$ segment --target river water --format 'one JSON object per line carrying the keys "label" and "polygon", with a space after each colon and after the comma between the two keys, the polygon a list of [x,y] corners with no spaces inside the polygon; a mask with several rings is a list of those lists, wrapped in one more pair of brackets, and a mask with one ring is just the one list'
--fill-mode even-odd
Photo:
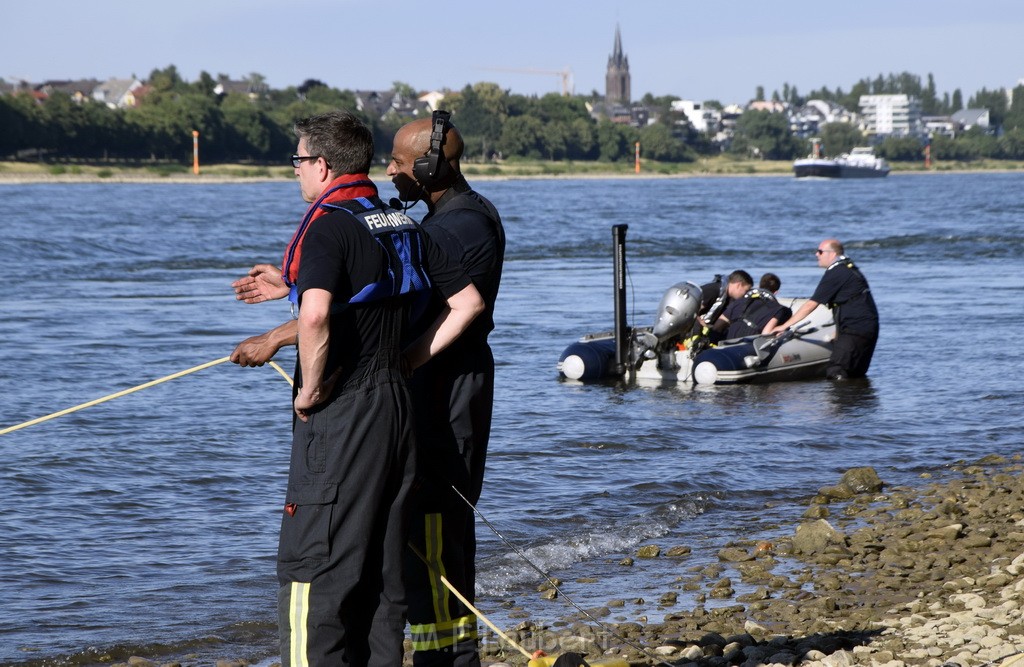
{"label": "river water", "polygon": [[[1020,453],[1024,423],[1024,173],[897,175],[879,181],[805,182],[785,177],[494,181],[476,184],[503,212],[509,249],[492,342],[498,366],[495,418],[481,513],[539,567],[564,580],[563,593],[587,609],[619,597],[631,601],[615,618],[659,617],[658,597],[686,567],[713,560],[728,540],[789,531],[809,497],[853,466],[870,465],[889,484],[913,483],[922,473],[939,474],[955,461]],[[289,456],[289,387],[275,371],[222,364],[0,437],[0,664],[86,664],[135,654],[268,661],[276,656],[274,550]],[[0,185],[0,265],[7,267],[8,287],[0,298],[0,429],[226,356],[244,336],[271,328],[289,315],[282,303],[248,306],[235,301],[228,284],[256,261],[276,262],[303,209],[295,183],[231,185],[147,184]],[[629,317],[637,325],[650,325],[663,290],[680,280],[704,281],[737,268],[781,275],[783,296],[809,296],[821,274],[813,252],[821,237],[839,237],[867,276],[880,311],[882,332],[868,382],[834,386],[822,381],[755,386],[681,388],[584,385],[558,381],[555,365],[560,351],[582,333],[610,328],[612,319],[611,225],[628,223]],[[491,618],[507,628],[519,609],[549,623],[574,611],[561,600],[540,600],[537,574],[481,523],[478,605]],[[688,560],[659,559],[627,568],[617,563],[648,543],[692,546]],[[290,372],[294,355],[282,354],[281,365]]]}

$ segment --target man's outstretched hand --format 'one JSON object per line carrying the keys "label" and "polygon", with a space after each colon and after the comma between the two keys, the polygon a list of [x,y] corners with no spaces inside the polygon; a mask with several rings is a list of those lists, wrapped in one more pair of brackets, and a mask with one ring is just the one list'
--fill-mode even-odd
{"label": "man's outstretched hand", "polygon": [[248,275],[233,282],[232,286],[236,295],[236,299],[252,304],[286,297],[290,291],[282,278],[281,269],[270,264],[257,264],[249,271]]}

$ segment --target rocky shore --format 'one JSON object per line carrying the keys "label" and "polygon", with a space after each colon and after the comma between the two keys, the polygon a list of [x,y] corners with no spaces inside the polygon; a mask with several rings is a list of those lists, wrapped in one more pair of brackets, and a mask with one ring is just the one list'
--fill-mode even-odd
{"label": "rocky shore", "polygon": [[[606,619],[638,599],[609,599],[604,607],[586,611],[600,622],[580,616],[546,627],[526,620],[506,633],[529,652],[539,648],[552,655],[579,651],[593,664],[666,665],[673,667],[710,667],[772,665],[839,667],[854,665],[974,667],[984,665],[1024,665],[1024,470],[1021,458],[988,457],[941,472],[941,481],[924,474],[920,487],[890,487],[870,467],[849,470],[836,485],[820,489],[790,533],[781,539],[736,541],[725,546],[711,565],[687,566],[690,549],[685,545],[645,545],[632,561],[639,568],[651,557],[677,559],[679,576],[666,585],[658,603],[667,611],[662,623],[610,622]],[[483,627],[483,663],[495,667],[526,664],[523,655]],[[694,608],[673,612],[678,597],[697,599]],[[246,666],[245,660],[223,660],[218,667]],[[134,657],[128,664],[146,666],[160,663]],[[198,664],[183,661],[161,664],[168,666]]]}
{"label": "rocky shore", "polygon": [[[697,608],[666,615],[664,623],[610,623],[611,632],[596,630],[592,622],[575,621],[562,628],[540,628],[525,620],[511,635],[515,641],[556,654],[569,651],[586,653],[590,662],[619,659],[632,665],[665,664],[674,666],[717,667],[728,665],[805,665],[835,667],[850,665],[959,665],[963,667],[1024,661],[1024,589],[1024,478],[1019,456],[1012,461],[993,456],[954,469],[941,483],[925,479],[921,488],[890,488],[869,468],[849,470],[837,485],[821,489],[790,536],[782,540],[735,542],[720,551],[717,564],[687,569],[685,547],[663,552],[679,554],[681,576],[661,597],[667,606],[683,591],[696,591]],[[501,649],[493,636],[487,637],[485,661],[515,664],[525,661],[515,649]],[[609,600],[606,608],[592,611],[601,616],[631,600]],[[753,592],[734,595],[739,583]]]}

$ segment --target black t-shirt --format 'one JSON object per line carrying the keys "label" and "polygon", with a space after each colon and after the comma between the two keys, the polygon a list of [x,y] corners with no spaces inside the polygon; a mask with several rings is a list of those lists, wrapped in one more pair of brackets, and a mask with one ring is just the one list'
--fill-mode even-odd
{"label": "black t-shirt", "polygon": [[855,333],[869,337],[877,335],[879,326],[877,309],[866,280],[861,273],[847,257],[841,257],[827,268],[811,298],[814,302],[826,304],[834,308],[836,323],[839,332]]}
{"label": "black t-shirt", "polygon": [[[343,379],[357,375],[376,354],[386,309],[394,304],[395,298],[341,307],[365,286],[383,278],[388,272],[388,254],[362,224],[347,212],[335,212],[320,217],[312,223],[303,240],[302,255],[297,282],[300,300],[306,290],[316,288],[328,291],[332,296],[329,349],[325,378],[340,366],[344,368]],[[459,265],[453,261],[425,234],[419,231],[423,252],[422,261],[434,289],[445,300],[470,285],[470,279]],[[397,297],[408,309],[416,295]]]}
{"label": "black t-shirt", "polygon": [[[504,232],[497,212],[488,200],[472,190],[456,193],[450,198],[442,198],[433,214],[424,218],[422,225],[424,231],[446,254],[463,267],[480,293],[485,303],[485,309],[446,353],[452,357],[456,350],[475,345],[485,345],[489,332],[494,329],[493,312],[500,284],[505,246]],[[444,304],[435,296],[429,309],[416,328],[422,330],[435,318]]]}
{"label": "black t-shirt", "polygon": [[762,295],[755,297],[749,292],[744,297],[735,301],[728,307],[723,315],[728,319],[730,323],[725,338],[731,338],[759,334],[773,317],[778,318],[778,323],[783,323],[782,314],[785,309],[771,296]]}

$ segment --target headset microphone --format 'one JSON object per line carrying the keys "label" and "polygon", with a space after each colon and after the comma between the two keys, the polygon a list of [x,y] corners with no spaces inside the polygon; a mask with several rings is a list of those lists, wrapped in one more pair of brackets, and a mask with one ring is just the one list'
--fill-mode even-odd
{"label": "headset microphone", "polygon": [[392,197],[388,203],[390,207],[395,209],[400,210],[405,213],[416,204],[420,200],[414,200],[410,202],[404,202],[398,198]]}

